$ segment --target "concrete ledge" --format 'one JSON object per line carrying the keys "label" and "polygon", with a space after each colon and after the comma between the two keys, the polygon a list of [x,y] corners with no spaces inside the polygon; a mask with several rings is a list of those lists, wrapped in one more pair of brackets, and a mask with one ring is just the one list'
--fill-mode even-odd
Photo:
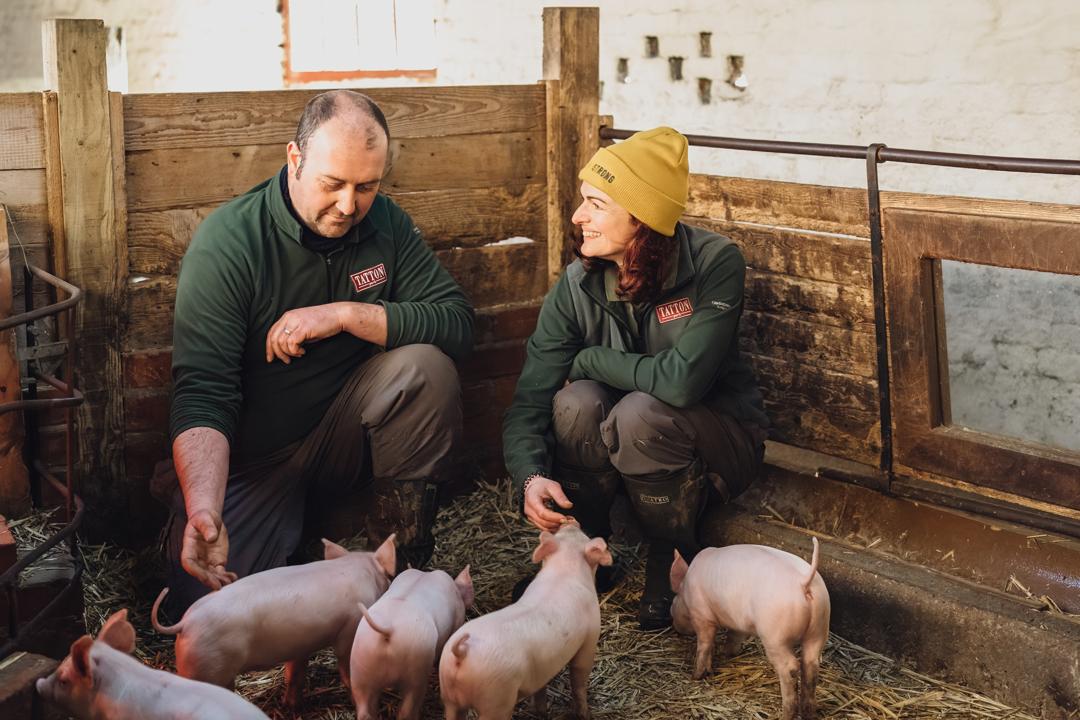
{"label": "concrete ledge", "polygon": [[[832,630],[842,637],[916,668],[921,672],[967,686],[1003,702],[1022,707],[1046,718],[1065,718],[1080,710],[1080,621],[1036,610],[1022,600],[953,576],[838,540],[822,539],[820,571],[829,589],[832,602]],[[708,545],[751,543],[775,546],[808,559],[811,547],[810,532],[760,517],[755,511],[734,505],[710,510],[705,522],[705,539]]]}

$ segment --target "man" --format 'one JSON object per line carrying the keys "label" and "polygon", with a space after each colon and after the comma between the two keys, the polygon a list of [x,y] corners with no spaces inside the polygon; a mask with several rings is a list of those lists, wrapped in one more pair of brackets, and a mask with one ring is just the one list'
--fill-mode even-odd
{"label": "man", "polygon": [[467,354],[472,344],[473,312],[461,290],[437,260],[406,213],[378,191],[387,165],[389,133],[384,114],[368,96],[345,90],[319,94],[306,105],[282,171],[214,212],[197,230],[182,262],[175,306],[171,427],[174,466],[179,483],[168,533],[171,612],[178,613],[203,594],[243,575],[282,565],[298,547],[314,495],[373,485],[376,506],[368,520],[369,539],[376,542],[397,531],[400,559],[419,568],[432,555],[436,488],[462,431],[460,389],[453,361]]}

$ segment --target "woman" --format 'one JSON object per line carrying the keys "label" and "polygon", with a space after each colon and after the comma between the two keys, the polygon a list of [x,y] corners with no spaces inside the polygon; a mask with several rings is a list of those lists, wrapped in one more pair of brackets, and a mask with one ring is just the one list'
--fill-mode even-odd
{"label": "woman", "polygon": [[[739,249],[726,237],[678,222],[686,203],[689,176],[686,137],[662,126],[598,151],[580,173],[582,202],[571,219],[582,232],[574,247],[577,257],[547,295],[528,345],[525,364],[504,423],[504,455],[526,517],[541,529],[553,531],[572,514],[591,537],[610,535],[609,511],[616,491],[623,485],[650,545],[638,621],[645,630],[670,625],[668,572],[676,546],[689,561],[698,550],[697,522],[710,494],[726,502],[747,488],[760,466],[768,422],[754,376],[737,349],[737,331],[742,308],[745,262]],[[602,591],[615,582],[611,573],[598,573],[597,585]]]}

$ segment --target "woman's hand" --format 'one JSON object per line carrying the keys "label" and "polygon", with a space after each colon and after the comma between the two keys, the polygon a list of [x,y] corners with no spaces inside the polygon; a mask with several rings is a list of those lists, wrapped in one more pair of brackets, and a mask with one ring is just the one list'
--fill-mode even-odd
{"label": "woman's hand", "polygon": [[548,506],[548,500],[563,509],[571,509],[573,505],[566,496],[558,482],[542,476],[534,476],[528,483],[524,496],[524,510],[527,518],[540,529],[550,532],[555,532],[564,523],[571,519],[567,516],[555,511]]}

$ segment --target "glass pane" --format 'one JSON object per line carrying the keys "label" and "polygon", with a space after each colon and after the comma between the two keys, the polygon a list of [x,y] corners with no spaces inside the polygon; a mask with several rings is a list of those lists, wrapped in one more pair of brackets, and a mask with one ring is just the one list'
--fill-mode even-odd
{"label": "glass pane", "polygon": [[941,260],[941,276],[947,350],[950,405],[952,424],[1073,450],[1080,450],[1080,277]]}

